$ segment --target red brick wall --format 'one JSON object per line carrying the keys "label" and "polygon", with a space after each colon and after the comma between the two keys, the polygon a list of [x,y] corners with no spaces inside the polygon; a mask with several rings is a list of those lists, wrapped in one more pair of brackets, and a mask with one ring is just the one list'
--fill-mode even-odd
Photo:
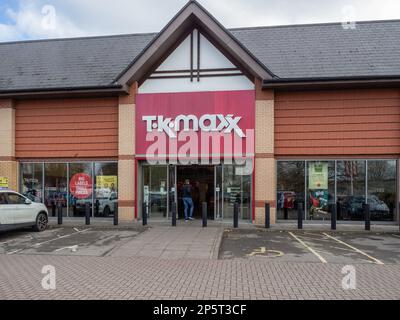
{"label": "red brick wall", "polygon": [[106,98],[90,99],[82,98],[80,99],[25,100],[16,102],[16,158],[65,158],[118,157],[118,98]]}
{"label": "red brick wall", "polygon": [[317,91],[303,92],[275,92],[275,156],[351,155],[400,155],[400,89],[363,89],[356,90]]}

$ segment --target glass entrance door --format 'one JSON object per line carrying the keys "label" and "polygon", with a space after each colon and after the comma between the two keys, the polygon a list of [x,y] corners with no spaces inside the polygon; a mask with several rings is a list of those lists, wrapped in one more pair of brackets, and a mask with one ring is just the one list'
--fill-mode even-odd
{"label": "glass entrance door", "polygon": [[191,186],[191,194],[194,205],[194,218],[201,219],[202,213],[202,203],[206,201],[207,205],[208,219],[214,219],[218,220],[227,219],[233,219],[233,211],[235,202],[239,203],[239,219],[246,220],[251,220],[252,214],[252,204],[251,200],[252,186],[252,176],[244,170],[242,166],[228,165],[207,166],[195,165],[188,166],[170,165],[143,165],[141,170],[142,174],[140,182],[140,188],[142,203],[139,203],[141,211],[146,210],[149,219],[160,218],[171,218],[171,214],[174,202],[177,206],[177,219],[184,219],[183,186],[187,180]]}
{"label": "glass entrance door", "polygon": [[219,166],[215,166],[215,205],[214,203],[215,211],[215,219],[220,221],[223,217],[223,169],[222,165],[217,165]]}
{"label": "glass entrance door", "polygon": [[153,218],[167,218],[168,205],[168,166],[143,166],[143,201],[147,215],[149,219]]}
{"label": "glass entrance door", "polygon": [[177,187],[177,166],[175,165],[169,165],[168,170],[168,177],[169,175],[168,184],[168,203],[169,205],[167,214],[170,219],[172,217],[173,207],[175,205],[177,211],[177,191],[176,193]]}
{"label": "glass entrance door", "polygon": [[247,220],[251,220],[251,191],[252,179],[251,175],[247,173],[244,167],[232,165],[224,165],[223,168],[223,211],[223,219],[233,219],[234,204],[238,202],[239,208],[239,219]]}

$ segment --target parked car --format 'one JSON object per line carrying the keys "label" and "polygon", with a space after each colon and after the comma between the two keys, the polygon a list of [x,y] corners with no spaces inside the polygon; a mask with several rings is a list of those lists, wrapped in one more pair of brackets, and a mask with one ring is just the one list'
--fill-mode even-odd
{"label": "parked car", "polygon": [[110,192],[107,197],[103,197],[99,198],[96,199],[96,210],[98,210],[98,214],[101,216],[107,217],[114,213],[115,212],[115,208],[118,201],[118,197],[117,192]]}
{"label": "parked car", "polygon": [[[340,203],[341,209],[340,208],[341,214],[343,219],[348,220],[364,220],[365,218],[363,210],[363,203],[365,203],[365,197],[361,196],[350,196],[343,199]],[[368,197],[368,203],[370,207],[371,220],[391,220],[392,216],[389,208],[386,203],[382,201],[376,196],[372,195],[373,196]]]}
{"label": "parked car", "polygon": [[23,227],[33,227],[34,230],[38,232],[44,231],[47,227],[48,223],[48,212],[46,206],[41,203],[36,203],[24,196],[16,192],[8,190],[0,190],[0,231],[22,228]]}

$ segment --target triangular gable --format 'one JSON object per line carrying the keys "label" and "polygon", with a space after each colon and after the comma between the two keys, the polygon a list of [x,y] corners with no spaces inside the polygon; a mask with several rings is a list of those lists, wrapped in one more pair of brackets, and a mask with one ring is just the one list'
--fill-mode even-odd
{"label": "triangular gable", "polygon": [[138,93],[190,92],[213,91],[255,90],[254,84],[242,70],[232,62],[218,49],[197,29],[194,29],[161,64],[153,73],[149,75],[139,88]]}
{"label": "triangular gable", "polygon": [[267,79],[271,79],[275,76],[260,62],[227,30],[209,13],[200,5],[195,1],[190,1],[166,26],[150,44],[145,49],[117,78],[115,82],[125,85],[130,85],[135,81],[142,83],[159,67],[161,62],[175,50],[177,45],[181,43],[188,37],[194,29],[198,29],[205,36],[231,61],[235,61],[235,65],[237,66],[251,78],[257,78],[261,80]]}

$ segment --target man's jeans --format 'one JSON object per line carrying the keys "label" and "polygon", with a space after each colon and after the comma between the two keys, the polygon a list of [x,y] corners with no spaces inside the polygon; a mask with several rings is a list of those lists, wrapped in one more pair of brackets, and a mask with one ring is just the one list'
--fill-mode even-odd
{"label": "man's jeans", "polygon": [[[184,206],[184,210],[185,220],[188,220],[189,216],[191,219],[193,216],[194,205],[193,202],[192,198],[183,198]],[[188,217],[188,210],[190,206],[190,213]]]}

